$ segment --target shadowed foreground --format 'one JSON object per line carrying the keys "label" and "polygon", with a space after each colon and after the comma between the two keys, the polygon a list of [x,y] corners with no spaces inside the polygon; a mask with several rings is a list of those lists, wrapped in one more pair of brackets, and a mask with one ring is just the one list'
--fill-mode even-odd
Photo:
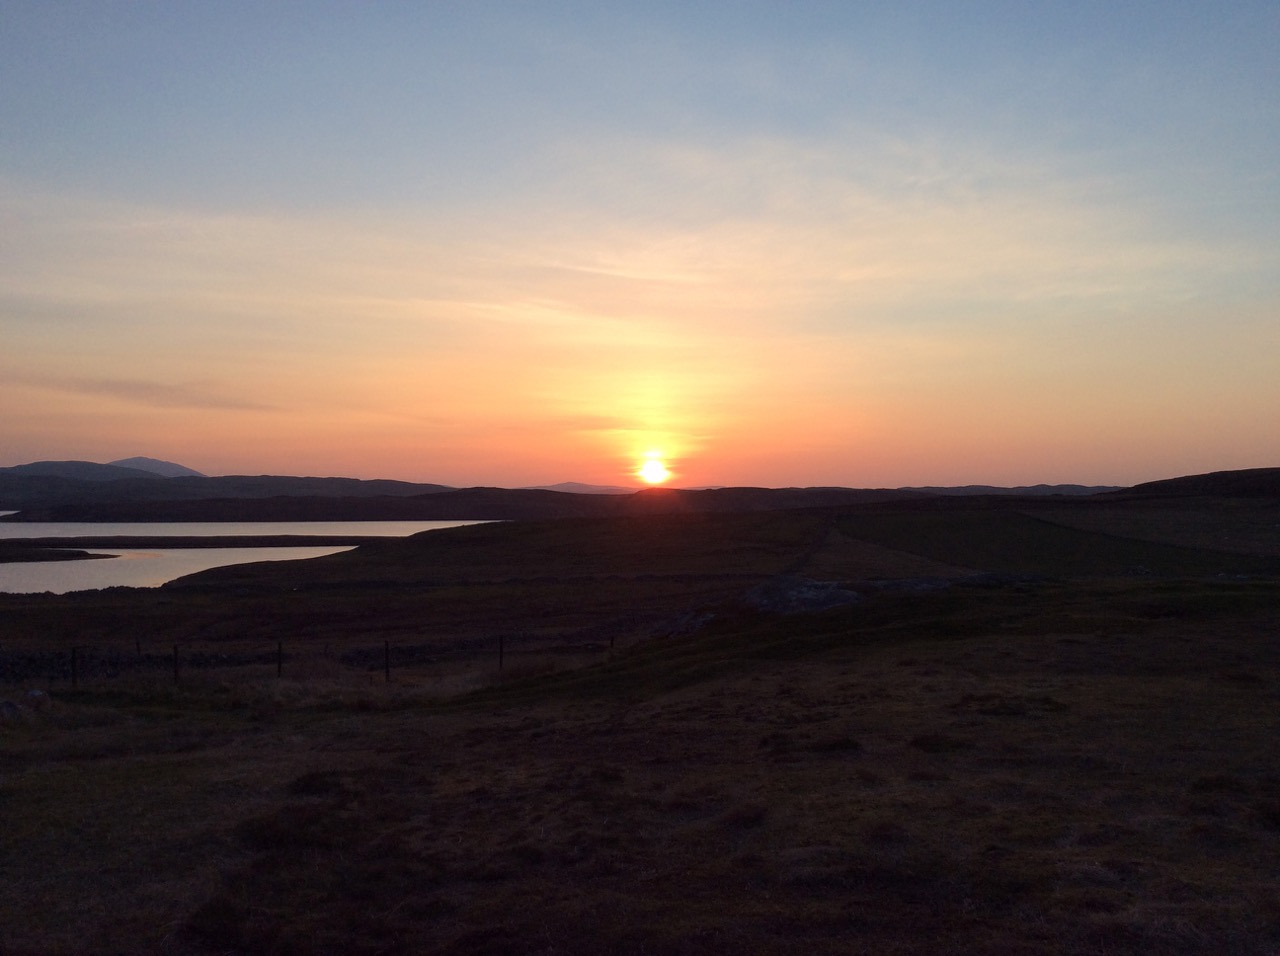
{"label": "shadowed foreground", "polygon": [[[1214,503],[1186,503],[1177,516],[1128,514],[1123,537],[1098,531],[1082,509],[1047,515],[980,503],[959,506],[493,525],[436,533],[313,562],[214,571],[161,591],[0,598],[11,662],[51,647],[123,640],[140,628],[148,641],[286,639],[297,645],[367,646],[385,635],[455,648],[449,667],[427,661],[393,675],[314,670],[278,679],[262,664],[187,671],[178,684],[160,674],[104,676],[28,698],[0,728],[0,952],[11,953],[720,953],[1272,953],[1280,943],[1280,771],[1274,746],[1280,666],[1275,536],[1254,534],[1236,551],[1198,546]],[[784,614],[772,596],[817,579],[862,596],[826,610]],[[531,652],[498,675],[488,639],[501,630],[546,649],[577,641],[573,668]]]}

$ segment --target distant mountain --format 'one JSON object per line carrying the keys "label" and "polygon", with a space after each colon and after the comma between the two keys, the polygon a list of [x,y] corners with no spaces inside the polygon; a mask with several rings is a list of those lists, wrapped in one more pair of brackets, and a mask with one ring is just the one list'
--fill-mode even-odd
{"label": "distant mountain", "polygon": [[154,471],[122,464],[101,464],[87,461],[71,460],[69,461],[42,461],[0,469],[0,475],[7,475],[56,478],[95,482],[107,482],[125,479],[154,479],[161,477]]}
{"label": "distant mountain", "polygon": [[4,468],[0,468],[0,474],[50,477],[85,481],[102,482],[141,478],[206,477],[201,473],[176,463],[144,457],[135,457],[115,461],[105,464],[79,460],[57,461],[41,461]]}
{"label": "distant mountain", "polygon": [[207,477],[202,473],[176,463],[140,456],[110,462],[109,465],[139,470],[152,473],[166,478],[181,477]]}
{"label": "distant mountain", "polygon": [[608,495],[625,494],[632,494],[636,492],[637,488],[611,485],[595,485],[576,482],[563,482],[558,484],[543,486],[535,486],[521,490],[533,490],[550,491],[577,494],[604,494]]}
{"label": "distant mountain", "polygon": [[148,502],[295,497],[334,499],[342,498],[407,497],[451,490],[448,486],[387,480],[372,480],[278,476],[162,477],[152,472],[88,463],[73,463],[89,466],[89,473],[102,476],[94,479],[66,476],[78,474],[77,470],[45,469],[41,465],[65,463],[37,463],[0,469],[0,510],[21,510],[25,513],[64,506],[91,507],[121,503],[143,504]]}
{"label": "distant mountain", "polygon": [[1059,495],[1082,496],[1118,491],[1121,486],[1086,486],[1074,484],[1039,484],[1031,486],[1006,487],[982,485],[950,486],[927,486],[898,489],[936,495],[959,496],[1004,495],[1037,496]]}

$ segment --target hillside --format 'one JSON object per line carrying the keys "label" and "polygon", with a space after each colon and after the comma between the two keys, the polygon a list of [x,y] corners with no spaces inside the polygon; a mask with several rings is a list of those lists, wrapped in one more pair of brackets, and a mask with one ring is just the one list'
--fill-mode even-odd
{"label": "hillside", "polygon": [[[1280,782],[1271,717],[1280,669],[1280,530],[1267,499],[1235,499],[1223,513],[1189,498],[1154,510],[1168,542],[1128,536],[1122,522],[1086,529],[1097,515],[1151,518],[1147,500],[982,498],[875,501],[815,509],[663,514],[494,523],[383,541],[318,560],[221,568],[159,588],[0,597],[7,701],[0,703],[6,821],[0,840],[0,949],[60,956],[100,953],[599,953],[971,953],[1270,956],[1280,944],[1273,869],[1280,854]],[[1224,513],[1266,529],[1248,554],[1197,545],[1207,516]]]}
{"label": "hillside", "polygon": [[1244,470],[1226,471],[1167,479],[1140,484],[1119,493],[1127,496],[1144,497],[1159,497],[1168,496],[1265,497],[1280,499],[1280,468],[1258,468]]}

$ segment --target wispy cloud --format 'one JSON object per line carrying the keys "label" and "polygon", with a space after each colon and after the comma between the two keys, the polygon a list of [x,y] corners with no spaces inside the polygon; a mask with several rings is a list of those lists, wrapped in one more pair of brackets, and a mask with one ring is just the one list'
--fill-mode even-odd
{"label": "wispy cloud", "polygon": [[976,420],[1008,419],[1036,388],[1055,388],[1057,406],[1122,402],[1153,374],[1140,363],[1143,345],[1178,320],[1175,355],[1163,368],[1199,369],[1207,383],[1243,366],[1210,325],[1174,319],[1202,302],[1221,302],[1223,287],[1255,312],[1275,299],[1267,279],[1278,250],[1172,229],[1120,178],[1037,155],[999,155],[975,145],[845,133],[818,140],[742,137],[714,142],[598,139],[578,154],[562,145],[563,172],[504,207],[425,217],[417,211],[275,215],[131,205],[28,193],[0,182],[0,318],[10,350],[3,363],[30,385],[153,409],[217,411],[248,427],[235,413],[277,411],[309,440],[406,458],[421,446],[492,462],[516,446],[532,459],[630,454],[659,445],[673,455],[736,448],[739,461],[766,432],[778,455],[843,456],[861,441],[934,443],[961,408]]}
{"label": "wispy cloud", "polygon": [[276,410],[273,406],[234,397],[228,394],[229,390],[210,383],[168,383],[153,381],[104,378],[100,379],[64,379],[40,380],[24,379],[19,376],[10,379],[13,384],[83,396],[109,398],[132,404],[162,409],[196,409],[263,412]]}

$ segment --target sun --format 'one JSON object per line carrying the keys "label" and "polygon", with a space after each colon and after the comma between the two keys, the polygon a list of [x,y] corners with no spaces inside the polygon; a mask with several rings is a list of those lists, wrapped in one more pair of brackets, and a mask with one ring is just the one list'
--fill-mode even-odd
{"label": "sun", "polygon": [[640,479],[649,484],[659,484],[668,480],[671,476],[671,472],[660,458],[651,457],[646,459],[637,470],[636,474]]}

